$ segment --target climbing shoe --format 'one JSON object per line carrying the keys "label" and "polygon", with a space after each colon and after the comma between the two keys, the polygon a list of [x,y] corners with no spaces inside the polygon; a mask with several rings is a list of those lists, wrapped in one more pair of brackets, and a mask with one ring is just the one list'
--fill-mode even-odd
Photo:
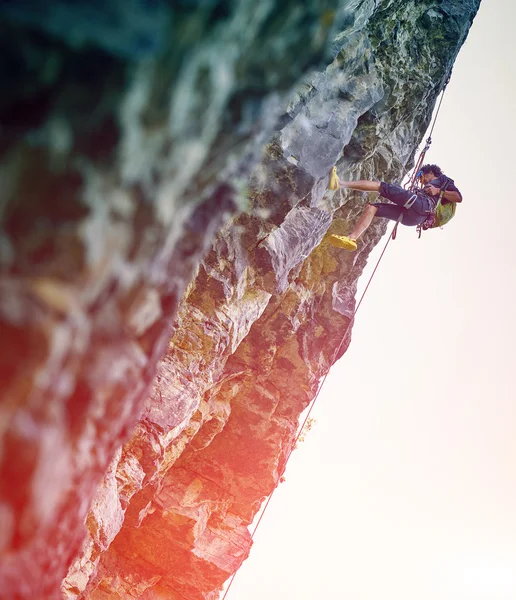
{"label": "climbing shoe", "polygon": [[330,190],[337,190],[339,187],[339,180],[337,174],[337,168],[334,166],[331,171],[330,176],[330,182],[328,188]]}
{"label": "climbing shoe", "polygon": [[342,248],[349,251],[356,251],[357,247],[356,241],[350,238],[345,236],[331,235],[329,238],[329,243],[336,247]]}

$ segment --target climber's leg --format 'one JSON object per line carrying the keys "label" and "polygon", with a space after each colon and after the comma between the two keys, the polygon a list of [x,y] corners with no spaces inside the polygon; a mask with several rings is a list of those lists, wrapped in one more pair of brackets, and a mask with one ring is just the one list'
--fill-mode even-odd
{"label": "climber's leg", "polygon": [[354,226],[352,231],[349,236],[351,239],[356,240],[363,234],[370,225],[378,210],[378,207],[370,204],[366,208]]}
{"label": "climber's leg", "polygon": [[386,218],[393,221],[398,221],[400,214],[404,214],[403,215],[402,223],[404,221],[407,210],[400,206],[397,206],[393,204],[383,203],[376,203],[371,206],[375,206],[377,208],[376,217],[381,218]]}
{"label": "climber's leg", "polygon": [[357,247],[356,241],[364,232],[368,228],[377,212],[378,207],[374,205],[368,205],[358,220],[349,236],[330,235],[329,241],[332,245],[338,247],[351,251],[355,251]]}
{"label": "climber's leg", "polygon": [[390,184],[382,181],[379,185],[379,192],[382,197],[387,199],[399,206],[403,207],[412,196],[413,196],[414,192],[409,190],[407,190],[396,184]]}
{"label": "climber's leg", "polygon": [[339,185],[347,189],[352,189],[365,192],[378,192],[382,197],[387,199],[399,206],[404,206],[413,195],[415,192],[407,190],[396,184],[392,184],[384,182],[379,182],[366,180],[352,181],[343,181],[339,180]]}
{"label": "climber's leg", "polygon": [[359,191],[368,192],[380,192],[380,182],[373,181],[367,180],[349,181],[345,181],[339,180],[339,186],[347,189],[351,189]]}
{"label": "climber's leg", "polygon": [[403,218],[402,222],[407,225],[419,224],[421,216],[414,214],[413,220],[411,210],[407,211],[404,206],[414,193],[407,190],[398,185],[367,180],[351,181],[343,181],[339,180],[339,185],[344,188],[365,192],[378,192],[381,196],[394,202],[396,204],[377,203],[368,205],[362,214],[351,232],[348,236],[338,236],[334,235],[330,236],[329,241],[332,245],[354,252],[357,248],[356,240],[366,231],[375,216],[389,219],[397,222],[402,212]]}

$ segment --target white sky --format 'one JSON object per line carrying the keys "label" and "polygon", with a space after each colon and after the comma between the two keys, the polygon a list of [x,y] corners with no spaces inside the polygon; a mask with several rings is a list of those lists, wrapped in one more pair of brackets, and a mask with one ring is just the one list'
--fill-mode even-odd
{"label": "white sky", "polygon": [[414,228],[401,227],[396,242],[392,242],[358,315],[350,350],[333,369],[313,412],[317,422],[303,444],[292,456],[286,472],[286,482],[278,488],[255,537],[255,545],[228,593],[227,600],[312,600],[317,599],[390,600],[516,600],[516,408],[513,376],[516,370],[515,266],[516,262],[515,115],[516,52],[515,47],[516,2],[512,0],[484,0],[465,45],[459,55],[434,134],[428,162],[436,162],[454,179],[465,197],[454,220],[446,229],[427,232],[419,242]]}

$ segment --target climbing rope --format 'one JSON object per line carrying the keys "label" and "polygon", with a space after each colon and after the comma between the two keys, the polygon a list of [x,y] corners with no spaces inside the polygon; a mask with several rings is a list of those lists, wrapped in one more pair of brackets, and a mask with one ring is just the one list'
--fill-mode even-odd
{"label": "climbing rope", "polygon": [[[355,317],[361,305],[390,242],[393,238],[391,232],[362,294],[350,320],[345,330],[341,340],[333,355],[330,365],[326,371],[319,386],[314,398],[310,404],[308,411],[302,424],[292,445],[285,462],[285,471],[293,450],[295,449],[300,437],[304,430],[326,380],[331,370],[354,322]],[[277,487],[275,487],[269,496],[260,515],[255,527],[251,535],[248,549],[249,549],[259,526]],[[235,571],[221,600],[225,600],[238,571]],[[402,215],[400,215],[393,229],[398,225]]]}
{"label": "climbing rope", "polygon": [[[427,139],[424,147],[420,154],[410,177],[404,188],[414,192],[418,187],[419,178],[421,174],[420,170],[423,164],[424,158],[432,143],[432,136],[435,126],[441,107],[448,83],[449,83],[451,76],[451,72],[444,84],[437,110],[434,116],[429,135]],[[418,239],[421,238],[423,228],[421,224],[417,226]],[[399,219],[392,232],[392,239],[396,239],[397,230]]]}
{"label": "climbing rope", "polygon": [[[397,228],[402,219],[403,213],[401,213],[392,229],[391,233],[388,237],[385,245],[362,294],[342,337],[340,342],[333,355],[330,365],[326,371],[321,381],[317,391],[310,405],[304,420],[298,431],[295,439],[286,458],[284,471],[286,470],[291,454],[296,447],[308,421],[326,380],[331,370],[354,322],[355,318],[391,240],[396,238],[396,234]],[[445,93],[446,89],[451,77],[451,72],[443,88],[437,110],[433,120],[429,136],[414,168],[413,172],[408,181],[409,186],[408,189],[413,190],[416,184],[418,174],[426,153],[429,149],[432,142],[432,136]],[[254,529],[251,535],[248,547],[249,550],[253,539],[274,494],[277,488],[276,486],[268,497]],[[340,196],[342,200],[342,192],[338,184],[337,172],[336,167],[333,167],[330,174],[330,180],[328,189],[333,190],[339,189]],[[238,569],[232,576],[221,600],[225,600],[238,572]]]}
{"label": "climbing rope", "polygon": [[434,116],[429,135],[427,139],[424,147],[419,156],[409,180],[405,186],[406,189],[413,190],[415,189],[418,179],[419,172],[424,160],[426,153],[429,149],[432,143],[432,136],[446,90],[448,84],[452,75],[450,74],[447,79],[442,90],[440,99],[437,110]]}

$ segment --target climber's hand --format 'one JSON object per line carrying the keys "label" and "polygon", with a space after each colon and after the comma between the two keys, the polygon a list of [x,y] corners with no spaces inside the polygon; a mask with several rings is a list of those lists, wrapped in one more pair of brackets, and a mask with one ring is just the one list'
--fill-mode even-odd
{"label": "climber's hand", "polygon": [[440,193],[440,189],[430,184],[426,184],[424,188],[425,192],[433,196],[437,195]]}

